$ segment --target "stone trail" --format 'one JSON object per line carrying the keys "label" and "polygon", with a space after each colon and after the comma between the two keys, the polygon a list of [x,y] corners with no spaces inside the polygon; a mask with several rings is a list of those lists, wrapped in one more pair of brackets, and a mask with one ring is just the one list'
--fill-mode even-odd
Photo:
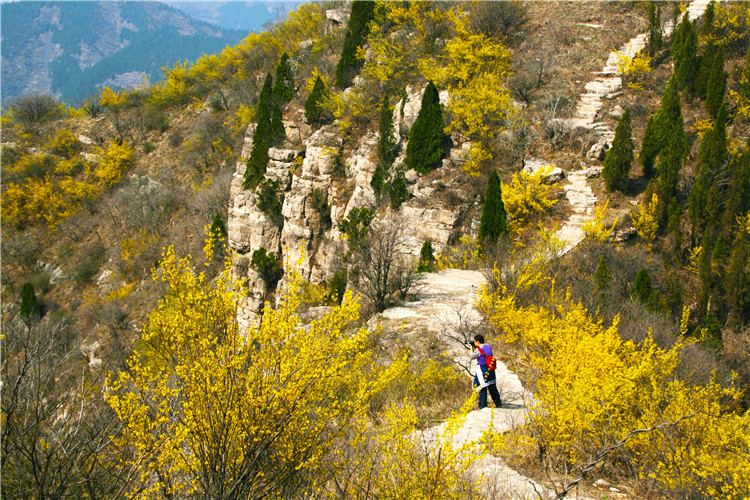
{"label": "stone trail", "polygon": [[[622,89],[622,74],[620,67],[620,58],[633,58],[646,47],[648,40],[648,33],[636,35],[617,50],[610,53],[602,70],[594,73],[595,78],[584,85],[585,92],[581,94],[574,116],[566,122],[572,128],[582,128],[596,131],[599,138],[597,142],[603,145],[611,145],[615,134],[606,122],[599,120],[605,99],[612,99]],[[568,173],[568,182],[564,189],[572,210],[572,214],[556,235],[565,243],[565,252],[573,248],[584,238],[582,226],[588,221],[592,220],[597,199],[587,181],[588,177],[586,169]],[[691,22],[701,16],[709,4],[709,0],[695,0],[686,7]],[[665,38],[672,34],[674,26],[670,19],[663,28],[663,34]]]}

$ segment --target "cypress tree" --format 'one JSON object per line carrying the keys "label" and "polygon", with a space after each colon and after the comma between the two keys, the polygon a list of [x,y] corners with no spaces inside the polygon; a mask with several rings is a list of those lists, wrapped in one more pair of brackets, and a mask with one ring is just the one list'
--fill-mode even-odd
{"label": "cypress tree", "polygon": [[698,38],[694,23],[690,22],[686,13],[682,23],[687,23],[683,35],[682,46],[679,53],[679,65],[675,67],[675,74],[682,88],[688,89],[690,92],[694,92],[694,82],[698,67],[697,51],[698,47]]}
{"label": "cypress tree", "polygon": [[357,50],[363,43],[369,32],[368,24],[374,17],[375,1],[363,1],[355,0],[352,4],[351,14],[349,20],[344,40],[344,44],[341,57],[337,65],[335,73],[335,87],[342,90],[350,86],[354,77],[358,72],[363,62],[357,58]]}
{"label": "cypress tree", "polygon": [[406,153],[405,164],[408,169],[413,169],[420,173],[425,174],[441,165],[444,152],[445,137],[444,130],[444,123],[437,89],[432,82],[428,82],[422,99],[421,108],[410,132]]}
{"label": "cypress tree", "polygon": [[21,304],[19,313],[22,319],[27,326],[28,327],[41,316],[41,310],[36,299],[35,291],[33,285],[28,282],[24,284],[22,289]]}
{"label": "cypress tree", "polygon": [[733,228],[737,216],[742,216],[750,211],[750,138],[743,147],[733,158],[729,166],[729,175],[727,192],[725,198],[725,206],[724,215],[722,226],[727,234],[733,234]]}
{"label": "cypress tree", "polygon": [[[684,147],[681,138],[679,134],[673,134],[668,147],[662,152],[658,166],[657,194],[660,202],[666,202],[677,195],[677,191],[679,179],[679,174],[682,168]],[[680,116],[678,121],[681,128],[682,126],[682,117]]]}
{"label": "cypress tree", "polygon": [[496,243],[500,236],[507,234],[507,215],[502,198],[501,185],[499,174],[494,169],[489,176],[484,205],[481,216],[478,236],[480,243],[490,242],[491,243]]}
{"label": "cypress tree", "polygon": [[370,184],[376,194],[376,195],[380,196],[382,192],[385,185],[386,177],[387,173],[383,164],[382,163],[378,163],[375,171],[371,180]]}
{"label": "cypress tree", "polygon": [[594,275],[595,287],[599,294],[604,294],[609,291],[611,284],[611,273],[606,260],[602,254],[599,261]]}
{"label": "cypress tree", "polygon": [[395,152],[396,142],[393,133],[393,126],[392,111],[389,104],[389,100],[387,95],[382,96],[379,121],[379,136],[377,152],[380,163],[387,166],[391,165],[395,157]]}
{"label": "cypress tree", "polygon": [[696,170],[696,177],[690,193],[689,200],[690,216],[694,235],[705,227],[709,213],[709,194],[714,199],[719,193],[711,193],[717,171],[724,163],[726,155],[726,131],[725,127],[726,113],[726,106],[722,104],[712,129],[705,132],[700,145]]}
{"label": "cypress tree", "polygon": [[[674,71],[676,72],[682,59],[682,51],[687,28],[689,21],[687,13],[685,13],[683,18],[679,25],[675,22],[678,27],[674,30],[671,49]],[[675,9],[677,9],[677,4],[675,4]]]}
{"label": "cypress tree", "polygon": [[272,118],[273,109],[272,108],[272,76],[268,73],[259,97],[256,114],[257,118],[257,123],[253,139],[253,148],[249,159],[248,160],[243,185],[243,189],[254,189],[261,181],[265,173],[269,159],[268,150],[273,141]]}
{"label": "cypress tree", "polygon": [[220,214],[216,214],[212,222],[210,230],[210,234],[214,237],[226,237],[227,233],[226,227],[223,219]]}
{"label": "cypress tree", "polygon": [[280,106],[274,102],[273,106],[269,134],[269,144],[272,146],[278,146],[282,144],[286,141],[286,134],[282,119],[282,115]]}
{"label": "cypress tree", "polygon": [[728,308],[728,315],[727,322],[728,326],[736,328],[746,320],[746,312],[750,303],[750,284],[748,278],[748,262],[750,259],[750,241],[748,241],[747,233],[743,231],[738,231],[734,239],[731,252],[730,262],[727,269],[725,282]]}
{"label": "cypress tree", "polygon": [[420,252],[420,256],[417,269],[417,272],[423,273],[424,272],[434,272],[435,260],[436,260],[433,254],[433,248],[431,243],[429,240],[424,242]]}
{"label": "cypress tree", "polygon": [[709,80],[712,74],[713,66],[713,62],[716,57],[718,50],[717,46],[713,42],[709,41],[700,60],[698,72],[695,79],[694,86],[694,92],[696,96],[705,99]]}
{"label": "cypress tree", "polygon": [[648,51],[649,57],[653,58],[661,47],[662,43],[661,21],[660,12],[660,7],[656,2],[652,1],[648,3],[649,25],[649,38]]}
{"label": "cypress tree", "polygon": [[746,99],[750,99],[750,47],[746,56],[745,65],[742,74],[740,78],[740,85],[739,94]]}
{"label": "cypress tree", "polygon": [[713,24],[715,16],[715,2],[712,0],[708,5],[702,17],[701,35],[708,36],[712,33],[713,29]]}
{"label": "cypress tree", "polygon": [[644,304],[648,304],[653,292],[650,275],[646,269],[642,268],[636,275],[635,281],[633,289],[632,298]]}
{"label": "cypress tree", "polygon": [[687,150],[688,145],[683,125],[679,94],[674,76],[666,86],[659,109],[650,119],[643,137],[639,160],[643,168],[643,174],[648,179],[652,178],[656,172],[654,167],[656,158],[664,148],[670,144],[673,134],[677,134],[683,146],[683,155]]}
{"label": "cypress tree", "polygon": [[327,95],[324,83],[319,75],[318,75],[315,81],[314,86],[308,98],[305,103],[305,116],[309,124],[315,128],[319,127],[323,122],[324,109],[322,105]]}
{"label": "cypress tree", "polygon": [[705,106],[708,113],[712,118],[715,118],[723,102],[726,89],[727,75],[724,69],[724,46],[718,48],[717,52],[712,62],[712,66],[707,86]]}
{"label": "cypress tree", "polygon": [[603,166],[602,176],[609,191],[620,190],[624,190],[628,186],[630,168],[634,157],[634,145],[632,137],[631,125],[630,110],[626,109],[618,123],[612,145],[606,155]]}
{"label": "cypress tree", "polygon": [[278,65],[276,69],[276,81],[272,91],[274,101],[279,104],[285,104],[292,100],[296,93],[293,73],[289,56],[285,51],[281,57]]}
{"label": "cypress tree", "polygon": [[389,192],[391,209],[397,210],[403,202],[409,198],[409,194],[407,188],[407,182],[404,173],[399,170],[391,182]]}

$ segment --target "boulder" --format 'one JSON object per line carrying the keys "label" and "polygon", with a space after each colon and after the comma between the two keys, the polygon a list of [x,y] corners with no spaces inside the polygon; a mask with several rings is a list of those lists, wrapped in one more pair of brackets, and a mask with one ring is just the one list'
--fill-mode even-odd
{"label": "boulder", "polygon": [[529,174],[533,175],[543,169],[548,169],[552,167],[550,171],[544,176],[543,181],[548,184],[553,184],[559,182],[566,177],[565,172],[560,168],[543,160],[532,158],[527,158],[524,163],[523,171]]}
{"label": "boulder", "polygon": [[586,156],[590,159],[596,161],[602,161],[605,159],[606,153],[610,148],[610,144],[606,141],[600,140],[591,147]]}

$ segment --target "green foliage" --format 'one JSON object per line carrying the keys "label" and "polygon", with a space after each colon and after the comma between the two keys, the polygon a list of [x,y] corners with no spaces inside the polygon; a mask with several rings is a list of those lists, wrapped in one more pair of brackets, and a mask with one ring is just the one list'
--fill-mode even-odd
{"label": "green foliage", "polygon": [[270,135],[269,144],[272,146],[278,146],[282,144],[286,141],[286,134],[282,119],[282,114],[279,104],[273,103],[272,114],[270,126]]}
{"label": "green foliage", "polygon": [[366,241],[370,225],[376,215],[374,211],[365,207],[354,207],[340,223],[339,226],[342,233],[347,236],[348,242],[349,250],[356,253]]}
{"label": "green foliage", "polygon": [[681,119],[682,115],[680,104],[680,99],[675,78],[673,77],[666,86],[660,106],[656,113],[650,118],[643,138],[641,150],[639,154],[639,160],[643,168],[644,175],[648,180],[656,174],[654,167],[657,156],[669,145],[674,134],[678,135],[680,141],[683,145],[683,151],[687,152],[688,145]]}
{"label": "green foliage", "polygon": [[644,304],[647,304],[653,292],[650,275],[645,268],[641,268],[639,272],[637,273],[633,287],[632,298],[639,301]]}
{"label": "green foliage", "polygon": [[227,230],[223,219],[221,215],[217,213],[214,217],[211,226],[210,231],[210,235],[217,238],[219,237],[226,238],[227,234]]}
{"label": "green foliage", "polygon": [[343,268],[336,271],[330,283],[328,298],[329,302],[333,304],[340,305],[346,289],[347,283],[347,270]]}
{"label": "green foliage", "polygon": [[62,107],[53,96],[45,94],[42,95],[37,94],[20,97],[10,103],[9,108],[11,110],[14,121],[29,130],[34,129],[44,123],[61,116],[63,112]]}
{"label": "green foliage", "polygon": [[250,265],[261,277],[266,284],[269,290],[274,290],[278,282],[284,273],[281,261],[279,261],[273,252],[266,253],[265,247],[261,247],[254,251],[252,257]]}
{"label": "green foliage", "polygon": [[712,74],[714,58],[716,58],[719,47],[710,41],[705,48],[699,64],[698,72],[695,79],[694,86],[694,91],[695,95],[704,99],[705,99],[708,86],[708,82]]}
{"label": "green foliage", "polygon": [[294,77],[289,56],[286,51],[281,57],[278,65],[276,69],[276,81],[272,92],[274,101],[279,104],[284,104],[290,102],[296,94],[294,79]]}
{"label": "green foliage", "polygon": [[725,199],[725,204],[723,221],[722,226],[725,228],[731,228],[735,226],[738,218],[750,212],[750,138],[733,157],[729,165],[729,176],[727,192]]}
{"label": "green foliage", "polygon": [[382,163],[378,163],[378,164],[371,180],[370,184],[374,191],[377,196],[381,196],[384,187],[387,174],[386,168]]}
{"label": "green foliage", "polygon": [[432,244],[429,240],[424,242],[422,247],[420,253],[417,270],[418,273],[433,272],[435,269],[436,260],[433,254],[433,249]]}
{"label": "green foliage", "polygon": [[596,291],[602,296],[610,292],[611,282],[612,281],[611,272],[604,256],[602,255],[599,260],[594,277]]}
{"label": "green foliage", "polygon": [[657,2],[652,1],[648,3],[649,25],[649,32],[648,55],[651,58],[655,57],[656,53],[660,50],[662,45],[661,16],[661,8]]}
{"label": "green foliage", "polygon": [[320,76],[318,75],[315,81],[314,86],[308,98],[305,103],[305,117],[310,125],[315,129],[325,122],[325,109],[323,105],[327,96],[325,86]]}
{"label": "green foliage", "polygon": [[374,18],[375,8],[375,1],[366,1],[356,0],[352,3],[352,7],[341,57],[336,67],[335,74],[335,87],[342,90],[350,86],[354,77],[358,72],[364,62],[357,58],[357,49],[363,44],[366,37],[369,32],[368,24]]}
{"label": "green foliage", "polygon": [[611,148],[607,152],[603,166],[602,176],[609,191],[624,190],[628,186],[630,168],[634,157],[634,145],[632,137],[630,110],[626,109],[619,121]]}
{"label": "green foliage", "polygon": [[750,234],[746,231],[739,230],[736,235],[732,245],[730,261],[726,273],[725,283],[728,314],[727,322],[729,327],[736,327],[748,321],[750,314],[750,270],[747,265],[750,260]]}
{"label": "green foliage", "polygon": [[324,190],[314,188],[310,194],[309,200],[311,208],[316,211],[324,228],[329,228],[332,223],[330,206],[328,205],[327,194]]}
{"label": "green foliage", "polygon": [[272,92],[272,78],[269,72],[266,77],[258,101],[256,114],[257,123],[253,138],[253,149],[247,163],[243,186],[244,189],[254,189],[262,180],[265,173],[269,159],[268,150],[279,134],[279,123],[273,123]]}
{"label": "green foliage", "polygon": [[422,99],[420,111],[410,132],[406,153],[405,164],[408,169],[413,169],[422,174],[427,173],[441,165],[445,144],[444,123],[437,89],[432,82],[428,82]]}
{"label": "green foliage", "polygon": [[[665,203],[669,200],[673,199],[677,194],[678,188],[679,176],[682,166],[684,145],[683,147],[682,139],[679,134],[673,134],[668,147],[662,153],[659,159],[657,185],[657,194],[661,202]],[[680,116],[678,120],[678,127],[682,127],[682,117]]]}
{"label": "green foliage", "polygon": [[391,208],[397,210],[403,202],[410,198],[407,188],[407,183],[405,175],[402,171],[398,171],[390,183],[389,195]]}
{"label": "green foliage", "polygon": [[58,129],[53,138],[47,145],[51,153],[62,157],[66,159],[70,159],[79,154],[82,150],[83,146],[76,136],[70,131],[66,129]]}
{"label": "green foliage", "polygon": [[41,315],[41,310],[36,298],[34,287],[31,283],[27,282],[24,285],[22,289],[21,304],[19,313],[24,322],[29,325],[38,319]]}
{"label": "green foliage", "polygon": [[501,236],[507,234],[507,215],[502,198],[501,185],[499,174],[494,169],[489,176],[484,205],[481,216],[478,236],[481,243],[496,243]]}
{"label": "green foliage", "polygon": [[389,104],[388,95],[384,94],[381,102],[379,122],[379,136],[377,148],[377,154],[381,165],[384,165],[386,170],[393,162],[396,152],[396,141],[393,135],[393,126],[392,111]]}
{"label": "green foliage", "polygon": [[724,96],[726,91],[727,79],[727,75],[724,69],[724,49],[721,45],[713,59],[710,74],[707,85],[706,94],[706,99],[705,103],[708,114],[713,118],[715,118],[724,100]]}
{"label": "green foliage", "polygon": [[275,225],[280,226],[283,224],[282,207],[282,203],[279,199],[280,186],[278,182],[272,179],[266,179],[261,183],[256,203],[258,207],[269,219]]}
{"label": "green foliage", "polygon": [[686,12],[679,28],[678,27],[679,39],[677,33],[675,36],[672,49],[675,68],[675,76],[680,86],[693,92],[694,90],[694,83],[698,68],[698,60],[697,56],[698,42],[698,38],[694,23],[691,23]]}
{"label": "green foliage", "polygon": [[[704,133],[698,153],[698,161],[696,167],[696,177],[689,196],[690,216],[693,227],[693,234],[704,229],[707,225],[712,226],[717,223],[715,210],[720,207],[720,201],[719,190],[724,188],[717,177],[718,172],[725,164],[727,153],[726,120],[726,104],[722,104],[713,127]],[[711,204],[712,198],[715,203]]]}

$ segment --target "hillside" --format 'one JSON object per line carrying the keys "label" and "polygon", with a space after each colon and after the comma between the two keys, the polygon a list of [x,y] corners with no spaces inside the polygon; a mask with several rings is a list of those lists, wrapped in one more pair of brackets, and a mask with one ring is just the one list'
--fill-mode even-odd
{"label": "hillside", "polygon": [[22,95],[50,93],[71,104],[76,104],[105,84],[120,87],[136,86],[144,82],[144,74],[152,81],[159,81],[163,67],[169,67],[180,61],[194,61],[205,54],[218,52],[240,40],[247,32],[223,29],[196,21],[179,11],[159,2],[3,2],[2,7],[2,55],[3,105]]}
{"label": "hillside", "polygon": [[273,22],[298,6],[301,2],[261,2],[257,1],[245,2],[201,2],[191,1],[185,2],[174,1],[165,3],[181,10],[193,18],[228,29],[249,31],[256,32],[261,31],[266,23]]}
{"label": "hillside", "polygon": [[[131,90],[105,89],[78,110],[41,96],[21,100],[4,112],[2,121],[3,479],[4,493],[14,497],[397,498],[612,498],[747,498],[750,361],[750,80],[748,3],[690,2],[337,2],[302,4],[284,20],[194,64],[169,68],[162,82]],[[477,410],[466,343],[481,333],[498,359],[497,380],[503,405]]]}

